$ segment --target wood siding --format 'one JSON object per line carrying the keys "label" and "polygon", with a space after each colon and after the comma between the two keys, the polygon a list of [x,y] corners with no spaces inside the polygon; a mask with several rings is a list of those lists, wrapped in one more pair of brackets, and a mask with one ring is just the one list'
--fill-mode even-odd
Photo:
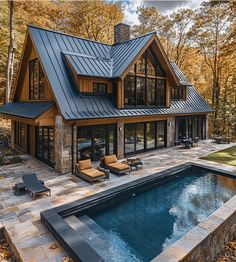
{"label": "wood siding", "polygon": [[112,83],[110,80],[101,78],[89,77],[84,77],[78,76],[76,77],[77,81],[77,85],[80,91],[80,92],[85,93],[92,93],[93,91],[93,83],[103,83],[107,84],[107,93],[110,94],[113,92],[113,88]]}
{"label": "wood siding", "polygon": [[[16,90],[15,94],[14,101],[29,101],[29,61],[38,58],[37,54],[35,50],[29,37],[28,38],[26,42],[24,57],[21,64],[21,68],[19,74],[18,82],[16,86]],[[45,99],[43,100],[51,100],[49,101],[55,100],[49,83],[47,79],[47,77],[45,74]]]}

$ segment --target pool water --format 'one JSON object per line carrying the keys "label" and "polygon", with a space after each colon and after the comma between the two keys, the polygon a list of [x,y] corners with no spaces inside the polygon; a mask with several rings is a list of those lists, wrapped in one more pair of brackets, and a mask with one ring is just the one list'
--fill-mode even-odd
{"label": "pool water", "polygon": [[194,168],[190,168],[181,172],[171,180],[142,192],[133,192],[130,197],[119,203],[114,204],[95,212],[90,211],[87,215],[101,229],[101,238],[106,239],[107,243],[104,247],[97,245],[92,245],[101,256],[107,261],[150,261],[167,247],[179,239],[192,228],[236,194],[236,180],[232,178],[220,175]]}

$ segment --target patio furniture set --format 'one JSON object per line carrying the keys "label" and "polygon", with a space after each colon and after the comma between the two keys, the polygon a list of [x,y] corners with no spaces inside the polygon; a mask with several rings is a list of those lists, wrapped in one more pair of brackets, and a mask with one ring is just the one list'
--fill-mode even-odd
{"label": "patio furniture set", "polygon": [[183,138],[179,140],[174,142],[176,146],[177,145],[178,145],[182,146],[180,147],[186,149],[191,149],[193,147],[198,146],[199,138],[197,137],[194,138],[194,140],[191,138],[183,137],[185,138]]}
{"label": "patio furniture set", "polygon": [[[101,160],[100,165],[95,169],[92,165],[91,159],[89,159],[78,161],[78,164],[76,166],[76,175],[81,178],[91,183],[103,179],[109,179],[111,172],[115,174],[120,175],[131,172],[132,170],[136,170],[142,168],[143,164],[139,158],[128,158],[127,160],[120,162],[117,159],[116,155],[105,156]],[[35,201],[36,196],[43,193],[47,193],[51,197],[51,190],[44,185],[44,180],[39,180],[35,172],[30,174],[24,174],[22,177],[23,182],[14,184],[16,185],[13,188],[15,195],[21,195],[29,193]]]}
{"label": "patio furniture set", "polygon": [[229,144],[231,142],[231,138],[230,137],[225,135],[226,134],[220,135],[213,134],[211,135],[212,141],[213,142],[214,142],[218,144],[223,144],[221,143],[225,144]]}
{"label": "patio furniture set", "polygon": [[120,175],[129,173],[129,175],[131,171],[136,170],[140,168],[142,168],[143,165],[141,160],[137,158],[128,158],[127,160],[120,162],[117,159],[116,155],[108,155],[100,159],[100,164],[97,168],[97,169],[93,167],[90,159],[82,160],[78,161],[78,163],[76,166],[76,175],[81,178],[91,183],[97,181],[101,179],[109,179],[109,176],[110,172],[120,176]]}

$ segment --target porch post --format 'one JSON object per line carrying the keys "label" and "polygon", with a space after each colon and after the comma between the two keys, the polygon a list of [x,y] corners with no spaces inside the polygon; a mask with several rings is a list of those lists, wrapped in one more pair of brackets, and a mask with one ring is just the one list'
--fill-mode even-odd
{"label": "porch post", "polygon": [[63,174],[71,172],[72,164],[72,138],[71,125],[69,124],[65,124],[63,120],[62,116],[59,115],[55,117],[55,141],[54,139],[55,147],[55,169],[59,172]]}
{"label": "porch post", "polygon": [[205,120],[205,133],[206,131],[205,137],[206,135],[205,139],[208,139],[208,115],[206,115]]}
{"label": "porch post", "polygon": [[11,146],[14,150],[15,140],[14,142],[15,138],[15,134],[14,136],[15,132],[15,127],[14,122],[15,121],[11,120]]}
{"label": "porch post", "polygon": [[117,156],[120,160],[120,158],[124,158],[124,123],[120,121],[118,121],[117,126]]}

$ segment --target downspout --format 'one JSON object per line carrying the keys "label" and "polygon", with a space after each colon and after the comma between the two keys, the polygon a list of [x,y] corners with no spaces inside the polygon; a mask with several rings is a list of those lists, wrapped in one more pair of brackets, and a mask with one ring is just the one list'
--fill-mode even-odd
{"label": "downspout", "polygon": [[71,167],[72,171],[72,174],[74,174],[74,128],[75,124],[72,124],[71,127],[72,136],[71,134],[72,140],[71,147],[72,159],[72,163]]}

